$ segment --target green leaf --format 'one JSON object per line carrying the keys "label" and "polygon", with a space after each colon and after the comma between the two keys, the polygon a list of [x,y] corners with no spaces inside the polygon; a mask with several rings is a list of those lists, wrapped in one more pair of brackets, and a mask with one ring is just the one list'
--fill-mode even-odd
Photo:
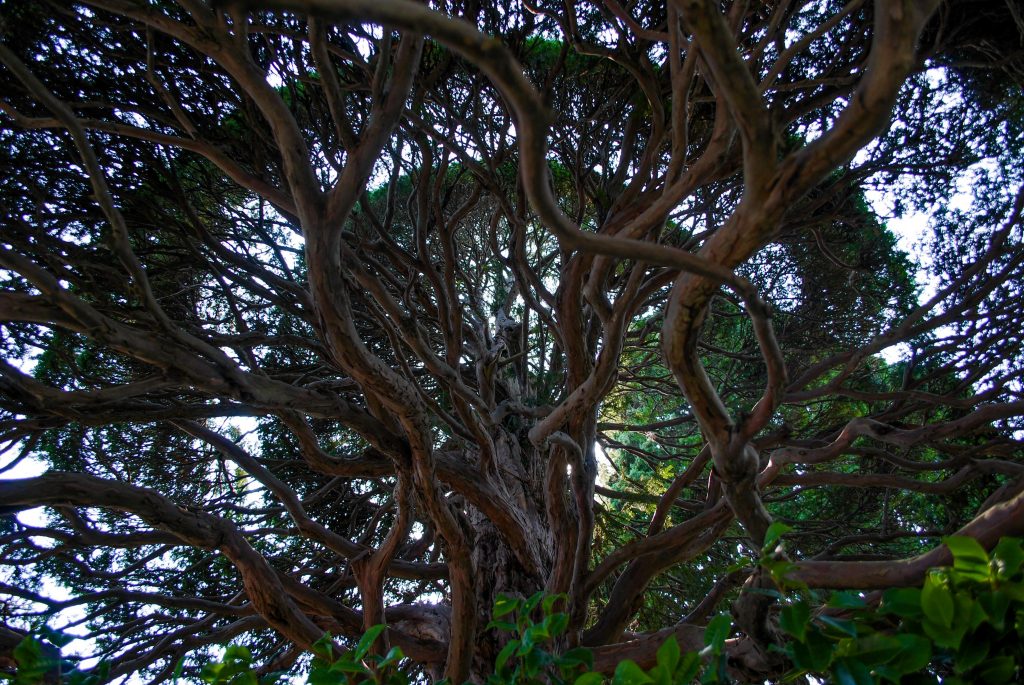
{"label": "green leaf", "polygon": [[1024,548],[1021,540],[1013,538],[1003,537],[993,550],[992,555],[995,562],[997,576],[1002,580],[1007,580],[1018,574],[1024,565]]}
{"label": "green leaf", "polygon": [[399,661],[405,657],[403,652],[399,647],[395,646],[390,648],[390,649],[378,665],[378,667],[383,667]]}
{"label": "green leaf", "polygon": [[496,670],[500,673],[511,656],[520,645],[520,640],[511,640],[501,650],[496,658],[495,666]]}
{"label": "green leaf", "polygon": [[492,620],[485,626],[485,630],[491,630],[491,629],[507,631],[515,631],[517,628],[515,624],[505,621]]}
{"label": "green leaf", "polygon": [[611,685],[643,685],[654,682],[634,661],[628,659],[619,663],[612,678]]}
{"label": "green leaf", "polygon": [[711,620],[705,629],[704,638],[705,644],[712,648],[716,652],[720,651],[725,642],[732,630],[732,621],[730,616],[726,614],[720,614]]}
{"label": "green leaf", "polygon": [[653,685],[672,685],[671,673],[663,666],[657,664],[646,672],[649,678],[651,678]]}
{"label": "green leaf", "polygon": [[569,619],[568,615],[564,613],[557,613],[549,616],[544,619],[543,624],[548,635],[552,637],[562,634],[566,629]]}
{"label": "green leaf", "polygon": [[223,659],[225,662],[232,661],[239,661],[245,663],[251,663],[252,657],[250,650],[244,646],[231,644],[226,647]]}
{"label": "green leaf", "polygon": [[955,607],[952,593],[947,586],[937,579],[936,574],[932,573],[927,576],[921,592],[921,605],[925,615],[932,622],[945,628],[951,628],[953,619]]}
{"label": "green leaf", "polygon": [[656,657],[656,663],[664,668],[668,674],[673,674],[676,670],[680,657],[681,652],[677,641],[674,635],[670,635],[657,650]]}
{"label": "green leaf", "polygon": [[988,554],[982,546],[973,538],[966,536],[948,536],[943,541],[952,552],[954,559],[954,569],[974,580],[981,581],[987,580],[991,573]]}
{"label": "green leaf", "polygon": [[873,666],[888,662],[900,653],[904,646],[897,637],[880,633],[874,633],[857,640],[850,645],[848,654],[854,657],[859,661],[869,666]]}
{"label": "green leaf", "polygon": [[368,629],[360,639],[352,653],[353,660],[358,660],[363,658],[372,647],[373,644],[384,630],[386,629],[386,625],[382,624],[378,624]]}
{"label": "green leaf", "polygon": [[779,624],[781,629],[801,642],[805,639],[808,625],[810,621],[811,612],[809,606],[803,601],[785,606],[781,609],[779,620]]}
{"label": "green leaf", "polygon": [[327,668],[321,667],[313,667],[307,678],[308,685],[337,685],[342,682],[341,677]]}
{"label": "green leaf", "polygon": [[544,598],[546,594],[542,591],[539,591],[526,600],[527,601],[523,604],[522,613],[527,616]]}
{"label": "green leaf", "polygon": [[846,659],[836,662],[833,671],[836,677],[836,682],[840,685],[874,685],[875,681],[868,667],[858,661],[850,659]]}
{"label": "green leaf", "polygon": [[542,606],[542,611],[545,616],[551,614],[555,603],[568,599],[566,594],[562,593],[549,595],[543,599]]}
{"label": "green leaf", "polygon": [[905,618],[914,618],[922,615],[922,590],[918,588],[894,588],[884,592],[882,601],[879,611],[883,614],[892,614]]}
{"label": "green leaf", "polygon": [[573,685],[600,685],[604,680],[603,674],[591,671],[579,675],[574,682]]}
{"label": "green leaf", "polygon": [[849,591],[839,591],[833,592],[826,606],[834,608],[851,609],[857,609],[864,608],[866,604],[865,600],[857,593]]}
{"label": "green leaf", "polygon": [[333,658],[333,641],[329,633],[326,633],[312,645],[312,650],[314,654],[330,662]]}
{"label": "green leaf", "polygon": [[43,656],[41,644],[32,636],[25,636],[15,647],[12,654],[20,669],[31,669],[41,664],[43,660]]}
{"label": "green leaf", "polygon": [[926,618],[921,624],[926,635],[931,638],[938,646],[945,647],[952,649],[957,649],[960,645],[962,639],[967,630],[967,626],[965,622],[955,623],[951,626],[944,626],[936,623]]}
{"label": "green leaf", "polygon": [[501,594],[498,597],[496,601],[491,615],[496,618],[509,614],[517,609],[521,600]]}
{"label": "green leaf", "polygon": [[964,673],[970,670],[982,662],[988,654],[990,646],[988,640],[978,639],[970,639],[962,642],[956,655],[955,664],[955,668],[958,673]]}
{"label": "green leaf", "polygon": [[987,685],[997,685],[1003,683],[1014,682],[1014,677],[1017,667],[1013,657],[1009,656],[1002,656],[990,659],[980,668],[975,678],[975,682]]}
{"label": "green leaf", "polygon": [[688,652],[681,657],[672,681],[677,685],[689,685],[696,677],[700,669],[701,664],[700,655],[696,652]]}
{"label": "green leaf", "polygon": [[590,649],[583,647],[579,647],[568,650],[558,657],[559,665],[573,667],[582,666],[589,670],[593,668],[593,654]]}
{"label": "green leaf", "polygon": [[764,542],[762,546],[762,555],[764,556],[773,553],[781,537],[785,534],[793,530],[792,526],[786,524],[775,520],[768,528],[765,534]]}
{"label": "green leaf", "polygon": [[834,653],[834,644],[817,631],[809,631],[806,640],[802,642],[794,642],[790,644],[792,660],[797,667],[812,672],[823,672],[828,668],[832,661]]}
{"label": "green leaf", "polygon": [[840,619],[826,615],[820,615],[817,620],[836,631],[843,634],[853,637],[857,637],[857,629],[855,623],[849,620]]}
{"label": "green leaf", "polygon": [[986,614],[988,622],[998,631],[1005,631],[1005,620],[1007,612],[1011,602],[1011,597],[1001,590],[996,590],[989,593],[982,593],[978,595],[977,601]]}

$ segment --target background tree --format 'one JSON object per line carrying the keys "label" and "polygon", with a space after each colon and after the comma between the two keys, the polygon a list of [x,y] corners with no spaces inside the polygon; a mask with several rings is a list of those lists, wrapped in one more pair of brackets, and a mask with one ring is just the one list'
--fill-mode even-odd
{"label": "background tree", "polygon": [[[138,672],[157,683],[216,643],[244,641],[267,670],[303,668],[302,654],[327,631],[342,640],[387,621],[378,649],[400,645],[414,668],[460,681],[486,673],[505,637],[484,627],[498,594],[566,593],[570,643],[594,647],[599,668],[625,656],[646,661],[668,633],[693,647],[713,612],[731,610],[740,629],[727,646],[736,676],[762,682],[783,670],[768,578],[755,563],[773,519],[794,526],[785,546],[794,579],[816,588],[875,589],[920,582],[927,567],[948,561],[940,536],[957,531],[990,546],[1000,535],[1024,532],[1021,449],[1021,172],[1021,15],[1012,1],[771,2],[415,3],[404,0],[279,0],[257,4],[91,0],[5,4],[0,8],[2,120],[0,428],[8,464],[44,464],[42,476],[0,481],[0,503],[8,514],[45,505],[44,524],[22,516],[2,520],[4,620],[17,631],[78,606],[85,649],[111,662],[110,679]],[[930,211],[933,244],[905,255],[868,198],[882,193],[892,212]]]}

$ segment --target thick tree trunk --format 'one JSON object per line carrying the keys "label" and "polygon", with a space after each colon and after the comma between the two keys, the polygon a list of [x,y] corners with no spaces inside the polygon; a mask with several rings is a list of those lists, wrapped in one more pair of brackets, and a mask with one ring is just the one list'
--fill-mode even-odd
{"label": "thick tree trunk", "polygon": [[479,631],[472,669],[474,682],[483,682],[487,674],[492,673],[498,652],[511,637],[508,633],[484,629],[492,617],[494,604],[500,595],[527,597],[545,588],[552,564],[554,541],[545,515],[544,484],[545,465],[540,452],[529,443],[523,430],[518,436],[515,431],[501,428],[496,440],[497,473],[492,479],[492,484],[517,505],[519,521],[532,548],[538,568],[530,569],[523,564],[497,526],[483,513],[472,507],[468,508],[468,518],[474,534],[472,564],[475,573]]}

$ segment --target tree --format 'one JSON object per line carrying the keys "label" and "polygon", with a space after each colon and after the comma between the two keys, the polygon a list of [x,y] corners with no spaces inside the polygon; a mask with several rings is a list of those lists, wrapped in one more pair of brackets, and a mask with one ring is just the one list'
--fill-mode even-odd
{"label": "tree", "polygon": [[[784,671],[771,576],[756,562],[774,521],[791,526],[784,546],[768,545],[793,580],[817,588],[876,589],[920,583],[927,568],[949,562],[942,535],[968,535],[990,548],[1001,535],[1024,533],[1021,275],[1022,148],[1020,15],[1014,3],[916,0],[830,2],[416,3],[405,0],[280,0],[210,3],[200,0],[60,0],[0,6],[2,104],[0,425],[9,464],[42,463],[42,475],[0,481],[6,630],[23,631],[77,606],[88,650],[110,662],[109,680],[137,672],[161,683],[184,657],[187,674],[210,645],[241,640],[267,671],[303,667],[303,654],[327,632],[342,641],[387,622],[376,649],[400,645],[415,669],[460,681],[486,673],[507,637],[484,626],[498,596],[566,593],[567,645],[592,646],[600,669],[626,656],[648,663],[667,634],[692,649],[713,613],[730,610],[739,629],[727,646],[735,676],[761,682]],[[934,241],[911,256],[900,250],[880,206],[894,215],[928,210]],[[45,505],[41,524],[13,514]]]}

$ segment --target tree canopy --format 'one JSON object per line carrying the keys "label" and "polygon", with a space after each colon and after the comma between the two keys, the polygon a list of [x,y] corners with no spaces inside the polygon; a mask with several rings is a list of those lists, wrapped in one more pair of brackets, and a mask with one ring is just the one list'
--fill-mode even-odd
{"label": "tree canopy", "polygon": [[[858,591],[869,606],[885,588],[920,585],[928,568],[950,563],[943,536],[970,536],[990,549],[1002,535],[1024,535],[1022,211],[1024,207],[1024,19],[1014,0],[520,1],[431,0],[41,0],[0,4],[0,478],[0,643],[50,622],[80,635],[79,653],[108,662],[102,680],[192,675],[213,644],[244,643],[263,672],[308,668],[308,650],[328,632],[341,645],[386,622],[373,650],[399,646],[422,678],[481,679],[509,637],[485,626],[497,598],[562,593],[568,626],[559,648],[591,647],[599,671],[627,656],[648,665],[668,634],[697,650],[712,616],[731,612],[736,626],[724,647],[732,678],[761,683],[787,672],[774,577],[759,560],[764,546],[795,584]],[[893,221],[928,216],[915,245],[900,242]]]}

